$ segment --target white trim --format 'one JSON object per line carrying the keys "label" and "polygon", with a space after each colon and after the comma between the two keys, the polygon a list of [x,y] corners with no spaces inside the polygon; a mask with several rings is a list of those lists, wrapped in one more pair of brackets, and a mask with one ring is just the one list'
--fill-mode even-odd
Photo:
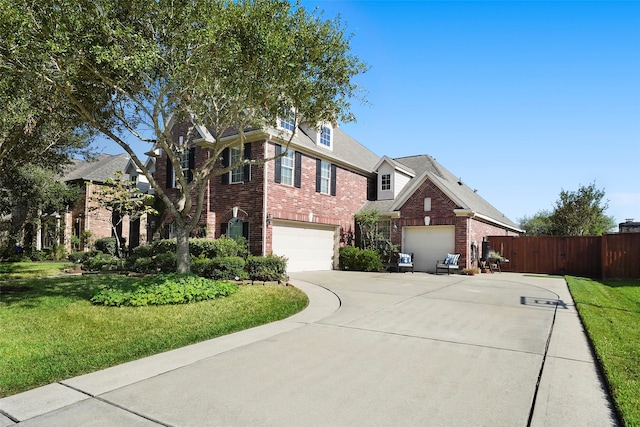
{"label": "white trim", "polygon": [[404,173],[412,178],[416,176],[414,171],[404,167],[400,166],[397,162],[385,155],[374,165],[373,170],[377,172],[381,165],[386,162],[395,170]]}

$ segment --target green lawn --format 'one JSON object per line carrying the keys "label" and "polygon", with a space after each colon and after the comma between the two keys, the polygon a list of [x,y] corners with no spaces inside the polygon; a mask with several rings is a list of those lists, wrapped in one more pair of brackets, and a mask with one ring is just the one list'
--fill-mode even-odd
{"label": "green lawn", "polygon": [[640,426],[640,281],[607,281],[601,282],[583,278],[567,277],[568,285],[586,329],[593,343],[610,385],[614,400],[624,420],[626,426]]}
{"label": "green lawn", "polygon": [[71,269],[74,265],[69,262],[21,262],[17,263],[0,263],[0,280],[19,279],[56,275],[61,273],[66,269]]}
{"label": "green lawn", "polygon": [[[239,291],[226,298],[190,304],[180,305],[117,308],[92,305],[89,301],[101,285],[131,282],[137,279],[116,275],[87,275],[13,281],[0,284],[0,397],[10,395],[46,384],[215,337],[285,318],[303,309],[309,303],[306,295],[294,287],[274,286],[240,286]],[[22,292],[19,287],[28,287]]]}

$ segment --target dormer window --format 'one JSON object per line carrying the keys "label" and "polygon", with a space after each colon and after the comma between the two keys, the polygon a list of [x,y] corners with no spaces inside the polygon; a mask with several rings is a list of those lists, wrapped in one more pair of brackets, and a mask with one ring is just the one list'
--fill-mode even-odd
{"label": "dormer window", "polygon": [[288,131],[293,132],[295,128],[295,117],[293,111],[289,111],[286,117],[280,118],[279,121],[279,126],[280,128]]}
{"label": "dormer window", "polygon": [[331,128],[327,126],[321,125],[319,128],[319,144],[328,148],[331,148],[332,144],[332,130]]}
{"label": "dormer window", "polygon": [[383,191],[392,189],[391,188],[391,175],[389,174],[383,174],[381,177],[381,190]]}

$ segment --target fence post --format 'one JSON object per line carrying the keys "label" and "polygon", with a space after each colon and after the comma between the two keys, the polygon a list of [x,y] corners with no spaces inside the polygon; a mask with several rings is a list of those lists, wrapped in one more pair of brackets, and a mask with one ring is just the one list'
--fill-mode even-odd
{"label": "fence post", "polygon": [[606,270],[608,250],[607,240],[607,233],[603,233],[601,237],[601,279],[604,280],[606,279]]}

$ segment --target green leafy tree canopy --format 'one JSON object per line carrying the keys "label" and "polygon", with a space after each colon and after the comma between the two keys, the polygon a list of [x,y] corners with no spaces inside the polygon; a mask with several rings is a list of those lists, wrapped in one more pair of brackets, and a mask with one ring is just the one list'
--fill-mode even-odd
{"label": "green leafy tree canopy", "polygon": [[[278,118],[293,114],[296,123],[303,120],[312,124],[352,120],[349,103],[361,94],[353,78],[366,70],[366,66],[350,52],[350,37],[339,19],[325,20],[319,11],[309,12],[299,5],[280,0],[40,0],[36,2],[21,0],[0,0],[0,69],[31,85],[42,87],[59,103],[82,119],[83,123],[118,143],[147,178],[174,221],[177,238],[178,272],[189,272],[188,234],[197,228],[202,210],[207,181],[213,176],[223,174],[249,160],[239,159],[238,163],[221,168],[217,162],[224,148],[241,146],[247,139],[247,132],[275,127]],[[167,155],[176,173],[177,198],[168,196],[129,144],[131,136],[148,143],[150,151],[160,149]],[[207,152],[206,159],[188,173],[183,172],[179,161],[197,127],[210,133],[201,145]],[[171,123],[192,123],[184,139],[172,138]]]}

